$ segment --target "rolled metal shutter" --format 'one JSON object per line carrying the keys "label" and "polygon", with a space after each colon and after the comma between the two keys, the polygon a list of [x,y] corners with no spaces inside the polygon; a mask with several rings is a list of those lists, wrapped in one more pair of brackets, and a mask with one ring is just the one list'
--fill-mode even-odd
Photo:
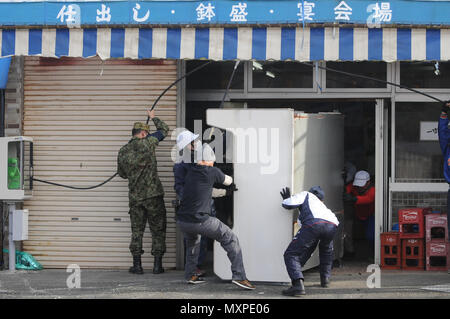
{"label": "rolled metal shutter", "polygon": [[[160,93],[176,79],[176,62],[165,60],[135,60],[121,59],[102,61],[98,58],[67,58],[57,59],[33,57],[26,57],[24,67],[24,112],[23,135],[34,137],[34,176],[39,179],[76,186],[94,186],[116,173],[118,149],[130,140],[133,122],[147,120],[146,108],[151,106]],[[104,186],[91,190],[73,190],[35,182],[32,199],[23,204],[29,211],[29,239],[24,242],[23,250],[30,253],[46,268],[65,268],[70,264],[76,264],[83,268],[127,268],[132,264],[129,249],[131,231],[128,210],[128,194],[127,181],[117,176]],[[176,88],[174,87],[165,94],[156,107],[156,115],[168,124],[171,130],[168,137],[157,147],[158,172],[164,187],[167,213],[167,249],[163,261],[165,268],[176,268],[176,251],[174,210],[171,203],[175,196],[173,188],[174,181],[172,169],[171,151],[174,144],[170,134],[176,125]],[[151,254],[151,234],[147,223],[144,243],[143,268],[152,268],[153,258]]]}

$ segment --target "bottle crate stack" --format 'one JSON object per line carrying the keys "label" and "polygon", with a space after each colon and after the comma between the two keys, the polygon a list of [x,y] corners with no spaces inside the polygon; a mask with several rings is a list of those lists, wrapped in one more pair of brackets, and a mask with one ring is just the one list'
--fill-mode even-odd
{"label": "bottle crate stack", "polygon": [[447,214],[433,213],[431,208],[408,208],[399,210],[399,231],[382,233],[380,237],[381,245],[381,268],[386,269],[419,270],[430,270],[447,271],[450,267],[450,246],[448,242]]}
{"label": "bottle crate stack", "polygon": [[399,217],[399,236],[401,241],[402,259],[401,269],[406,270],[425,270],[425,216],[432,213],[431,208],[408,208],[406,209],[400,209],[398,213]]}
{"label": "bottle crate stack", "polygon": [[433,270],[440,271],[445,271],[450,269],[450,246],[448,242],[448,233],[447,214],[430,214],[425,217],[426,253],[426,270],[429,271]]}
{"label": "bottle crate stack", "polygon": [[380,234],[381,248],[381,269],[401,269],[401,254],[399,234],[398,232],[386,232]]}

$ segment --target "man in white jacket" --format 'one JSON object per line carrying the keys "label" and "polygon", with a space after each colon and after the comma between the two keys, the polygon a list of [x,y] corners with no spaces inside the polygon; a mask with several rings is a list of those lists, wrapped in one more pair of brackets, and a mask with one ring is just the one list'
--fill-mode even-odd
{"label": "man in white jacket", "polygon": [[302,268],[311,256],[317,245],[319,245],[320,271],[321,287],[328,287],[331,273],[331,269],[333,258],[333,239],[339,223],[334,213],[324,205],[323,201],[325,193],[320,186],[314,186],[308,192],[304,191],[291,196],[288,186],[280,192],[283,199],[282,206],[286,209],[298,209],[299,214],[298,218],[299,230],[287,248],[284,254],[284,258],[287,270],[292,282],[292,286],[288,289],[283,291],[283,295],[292,296],[299,296],[305,294],[304,279]]}

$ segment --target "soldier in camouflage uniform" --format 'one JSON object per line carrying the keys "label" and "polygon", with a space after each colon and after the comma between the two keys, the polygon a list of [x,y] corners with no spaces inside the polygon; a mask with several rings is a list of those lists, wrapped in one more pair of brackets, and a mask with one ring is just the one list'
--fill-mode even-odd
{"label": "soldier in camouflage uniform", "polygon": [[152,254],[154,257],[154,264],[153,273],[160,273],[164,272],[162,265],[162,257],[165,252],[166,247],[165,243],[166,231],[166,211],[164,203],[164,191],[157,172],[157,164],[155,150],[157,145],[167,136],[169,129],[166,123],[155,116],[154,111],[147,111],[149,116],[153,121],[157,129],[155,133],[149,134],[149,125],[139,122],[134,123],[131,140],[121,148],[118,154],[118,174],[123,178],[128,179],[129,197],[129,211],[131,223],[132,236],[129,248],[133,258],[133,266],[129,268],[131,273],[142,274],[143,272],[141,261],[141,256],[144,252],[142,249],[142,242],[147,220],[152,234]]}

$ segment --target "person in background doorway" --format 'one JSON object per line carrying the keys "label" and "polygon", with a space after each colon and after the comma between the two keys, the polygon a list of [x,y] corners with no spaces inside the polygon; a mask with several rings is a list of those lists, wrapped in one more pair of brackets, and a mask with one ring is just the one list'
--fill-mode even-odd
{"label": "person in background doorway", "polygon": [[282,291],[283,295],[292,296],[300,296],[305,294],[304,279],[302,268],[311,256],[318,244],[319,246],[319,252],[320,266],[319,266],[321,286],[325,288],[329,286],[333,256],[333,240],[339,224],[338,220],[333,212],[324,205],[323,201],[325,194],[320,186],[314,186],[308,192],[304,191],[298,194],[291,196],[288,186],[280,192],[283,200],[282,205],[285,209],[298,209],[299,213],[298,218],[299,230],[287,248],[284,254],[284,259],[288,274],[292,281],[292,285],[289,289]]}
{"label": "person in background doorway", "polygon": [[354,205],[355,213],[355,221],[365,229],[365,237],[369,245],[369,259],[373,259],[374,247],[375,219],[375,188],[371,182],[369,172],[362,170],[356,173],[352,185],[344,195],[344,202],[349,203]]}
{"label": "person in background doorway", "polygon": [[166,123],[155,116],[155,111],[147,111],[148,115],[157,128],[156,132],[149,134],[150,128],[148,124],[138,122],[134,123],[132,131],[132,137],[127,144],[122,147],[119,151],[117,160],[118,172],[119,176],[128,180],[129,198],[129,210],[132,234],[131,241],[129,248],[133,258],[133,266],[128,270],[132,273],[137,274],[143,274],[141,256],[144,252],[142,248],[142,242],[146,224],[148,221],[152,235],[152,254],[154,258],[153,274],[158,274],[164,272],[162,265],[162,258],[166,249],[166,211],[164,201],[164,191],[157,172],[156,147],[168,134],[169,128]]}
{"label": "person in background doorway", "polygon": [[[355,253],[353,238],[353,228],[355,215],[354,212],[354,207],[353,203],[348,201],[344,201],[344,259],[348,260],[353,258]],[[342,176],[344,180],[344,193],[350,193],[356,171],[356,167],[350,162],[346,161],[344,165],[344,168]]]}
{"label": "person in background doorway", "polygon": [[219,169],[213,166],[215,161],[215,155],[209,144],[204,144],[202,151],[202,160],[190,166],[185,177],[185,185],[181,202],[176,214],[177,225],[184,234],[186,241],[186,253],[185,278],[189,284],[197,284],[205,282],[196,272],[196,267],[198,260],[200,241],[200,236],[204,236],[218,241],[226,252],[231,263],[232,283],[242,288],[251,290],[256,288],[247,280],[244,267],[241,248],[237,237],[228,226],[215,217],[211,216],[211,202],[213,187],[214,184],[222,184],[229,187],[231,191],[237,190],[231,177],[226,175]]}
{"label": "person in background doorway", "polygon": [[[449,113],[450,102],[446,102],[442,105],[440,117],[438,124],[438,134],[440,146],[442,153],[444,161],[443,168],[443,174],[445,179],[449,185],[449,189],[447,195],[447,220],[448,226],[447,228],[450,233],[450,143],[450,134],[448,113]],[[449,242],[450,240],[450,236],[448,236]]]}

